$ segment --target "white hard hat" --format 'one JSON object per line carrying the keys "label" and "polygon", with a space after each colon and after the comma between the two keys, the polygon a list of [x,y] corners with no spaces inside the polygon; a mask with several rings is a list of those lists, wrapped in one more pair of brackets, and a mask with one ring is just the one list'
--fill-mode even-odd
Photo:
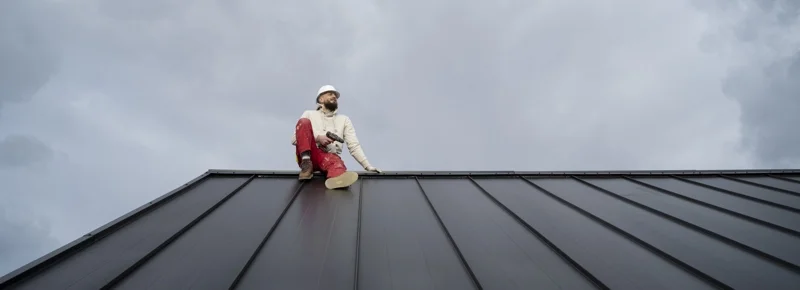
{"label": "white hard hat", "polygon": [[340,95],[338,91],[331,85],[323,85],[318,91],[317,97],[327,92],[332,92],[336,95],[337,99]]}

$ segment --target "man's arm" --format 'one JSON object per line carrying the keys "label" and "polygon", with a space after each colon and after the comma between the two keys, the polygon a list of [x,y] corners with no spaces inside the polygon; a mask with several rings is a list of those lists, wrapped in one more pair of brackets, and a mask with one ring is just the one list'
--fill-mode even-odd
{"label": "man's arm", "polygon": [[357,137],[356,131],[349,117],[345,117],[344,134],[343,138],[347,145],[349,151],[356,161],[359,162],[362,167],[368,170],[368,168],[372,167],[367,158],[365,154]]}

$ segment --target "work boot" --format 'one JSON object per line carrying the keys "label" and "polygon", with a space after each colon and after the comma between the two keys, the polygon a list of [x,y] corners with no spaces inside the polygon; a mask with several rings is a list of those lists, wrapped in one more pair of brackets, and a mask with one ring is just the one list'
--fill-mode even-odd
{"label": "work boot", "polygon": [[303,158],[305,159],[301,159],[300,165],[301,171],[299,174],[299,179],[302,180],[307,180],[312,178],[313,176],[313,166],[312,162],[310,158]]}
{"label": "work boot", "polygon": [[344,188],[349,186],[353,184],[358,178],[358,174],[354,172],[348,171],[336,177],[328,178],[325,182],[326,187],[329,189],[333,189]]}

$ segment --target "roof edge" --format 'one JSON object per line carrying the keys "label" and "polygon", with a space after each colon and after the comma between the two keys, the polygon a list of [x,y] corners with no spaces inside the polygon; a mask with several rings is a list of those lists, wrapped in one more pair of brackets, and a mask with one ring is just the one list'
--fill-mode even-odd
{"label": "roof edge", "polygon": [[146,212],[163,204],[179,193],[184,191],[212,174],[210,171],[206,171],[192,180],[123,215],[72,241],[10,272],[0,278],[0,288],[6,287],[16,283],[47,267],[72,253],[92,244],[130,222]]}
{"label": "roof edge", "polygon": [[[593,171],[385,171],[381,173],[377,173],[361,171],[356,171],[359,175],[375,177],[408,176],[521,176],[568,176],[572,175],[579,176],[613,175],[642,175],[646,176],[661,175],[713,175],[728,174],[732,175],[773,174],[800,174],[800,169],[730,169],[728,170],[613,170],[603,171],[599,170]],[[295,170],[258,170],[236,169],[210,169],[207,173],[215,175],[255,175],[278,176],[295,176],[299,172]],[[314,175],[321,175],[318,172]]]}
{"label": "roof edge", "polygon": [[[294,176],[298,175],[298,170],[263,170],[231,169],[210,169],[192,180],[119,217],[41,257],[18,268],[0,277],[0,288],[14,284],[46,268],[71,254],[92,244],[151,210],[163,204],[187,189],[197,184],[204,179],[214,175],[229,175],[233,176],[242,175],[289,176]],[[679,175],[718,175],[722,174],[737,175],[745,175],[768,174],[773,175],[800,174],[800,169],[731,169],[729,170],[639,170],[617,171],[462,171],[390,171],[379,173],[357,171],[360,175],[369,176],[375,178],[388,177],[441,176],[569,176],[602,176],[625,175],[656,176]]]}

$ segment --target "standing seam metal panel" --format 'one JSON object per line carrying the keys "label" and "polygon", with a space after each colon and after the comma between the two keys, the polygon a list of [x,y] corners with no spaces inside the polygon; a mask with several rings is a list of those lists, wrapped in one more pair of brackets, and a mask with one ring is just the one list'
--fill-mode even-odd
{"label": "standing seam metal panel", "polygon": [[795,196],[800,197],[800,184],[795,183],[769,177],[765,176],[737,177],[722,175],[724,178],[738,182],[764,188],[771,190],[776,191]]}
{"label": "standing seam metal panel", "polygon": [[462,249],[465,259],[471,266],[482,286],[488,289],[597,289],[594,285],[535,236],[483,194],[469,179],[443,180],[421,180],[421,185],[442,218],[444,225],[451,231],[455,243]]}
{"label": "standing seam metal panel", "polygon": [[800,237],[754,222],[750,219],[714,209],[707,209],[700,203],[678,198],[671,194],[664,194],[662,189],[655,187],[651,188],[638,184],[634,181],[615,179],[585,179],[585,181],[640,205],[670,216],[679,223],[685,223],[699,231],[707,231],[707,234],[718,235],[720,239],[728,239],[744,251],[750,251],[754,254],[766,256],[770,260],[797,272],[800,264]]}
{"label": "standing seam metal panel", "polygon": [[252,179],[248,184],[243,172],[213,175],[143,210],[118,224],[103,226],[108,236],[79,244],[88,248],[68,248],[44,264],[32,263],[4,280],[26,289],[99,288],[106,284],[126,288],[192,288],[391,289],[549,288],[654,289],[754,288],[789,289],[800,284],[800,241],[799,176],[770,171],[750,172],[551,172],[523,178],[511,172],[438,172],[422,174],[367,175],[347,190],[325,190],[321,178],[298,182],[295,175],[281,173]]}
{"label": "standing seam metal panel", "polygon": [[326,190],[320,181],[309,184],[300,191],[270,238],[259,252],[245,275],[237,285],[237,289],[352,289],[354,284],[355,252],[357,223],[359,186],[355,184],[347,191]]}
{"label": "standing seam metal panel", "polygon": [[785,289],[789,285],[800,285],[800,277],[791,271],[764,260],[760,257],[740,250],[705,232],[700,231],[630,203],[616,195],[593,188],[576,180],[538,180],[537,184],[581,207],[627,232],[639,238],[689,267],[735,289],[751,289],[759,287],[770,289]]}
{"label": "standing seam metal panel", "polygon": [[12,289],[99,289],[159,246],[169,238],[235,189],[248,180],[244,177],[215,177],[202,180],[199,184],[157,208],[140,217],[106,237],[94,243],[90,248],[77,252],[42,272],[35,279],[24,281],[19,285],[15,285]]}
{"label": "standing seam metal panel", "polygon": [[465,259],[463,254],[457,244],[454,240],[450,232],[445,225],[441,217],[438,212],[434,206],[431,202],[428,195],[417,178],[415,177],[415,181],[419,187],[420,191],[429,207],[434,215],[437,221],[444,233],[447,237],[450,243],[468,274],[473,285],[478,289],[483,289],[483,287],[477,278],[469,265]]}
{"label": "standing seam metal panel", "polygon": [[247,260],[256,248],[263,237],[277,220],[281,212],[291,199],[299,184],[295,179],[259,178],[254,180],[177,239],[135,272],[115,286],[115,289],[145,289],[149,287],[168,289],[198,288],[213,289],[224,289],[232,283]]}
{"label": "standing seam metal panel", "polygon": [[670,263],[612,228],[582,211],[576,206],[538,187],[526,178],[509,180],[491,179],[474,179],[500,202],[510,209],[544,236],[562,249],[564,253],[581,265],[611,289],[713,289],[713,286]]}
{"label": "standing seam metal panel", "polygon": [[363,187],[363,200],[359,263],[359,274],[358,288],[363,289],[475,289],[467,272],[427,204],[414,179],[365,179]]}
{"label": "standing seam metal panel", "polygon": [[700,185],[712,189],[757,202],[779,207],[800,213],[800,197],[745,183],[738,182],[734,180],[727,179],[720,177],[707,177],[703,178],[686,178],[681,180]]}
{"label": "standing seam metal panel", "polygon": [[800,215],[783,208],[761,203],[735,195],[720,189],[710,188],[687,182],[680,180],[665,178],[637,178],[639,181],[683,195],[725,208],[746,215],[774,224],[791,232],[800,235]]}

